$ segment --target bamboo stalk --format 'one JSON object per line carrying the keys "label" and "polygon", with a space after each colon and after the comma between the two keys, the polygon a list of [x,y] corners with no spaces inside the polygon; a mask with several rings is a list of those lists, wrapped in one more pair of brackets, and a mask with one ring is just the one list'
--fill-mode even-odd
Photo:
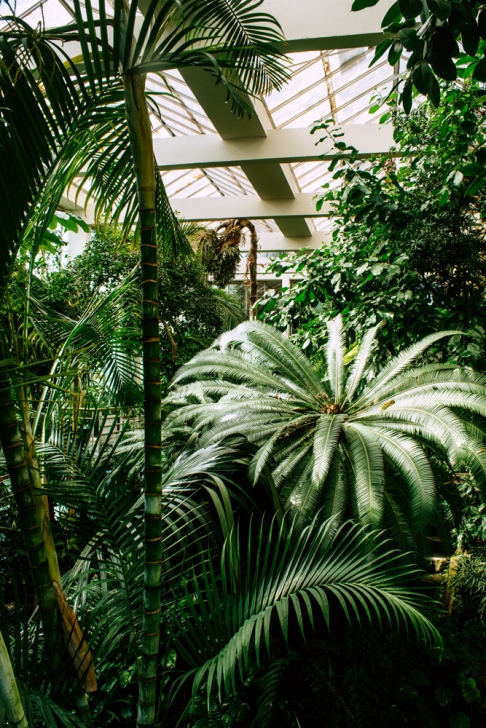
{"label": "bamboo stalk", "polygon": [[[37,505],[37,498],[31,482],[29,470],[25,457],[23,444],[9,382],[4,373],[0,371],[0,439],[19,515],[20,524],[27,552],[33,580],[39,604],[47,647],[52,656],[52,668],[55,675],[61,664],[62,656],[57,605],[55,592],[52,582],[44,539],[44,524]],[[0,359],[4,357],[0,345]]]}
{"label": "bamboo stalk", "polygon": [[4,706],[9,724],[18,728],[29,728],[29,726],[24,710],[6,644],[0,630],[0,701]]}
{"label": "bamboo stalk", "polygon": [[139,208],[140,238],[142,273],[142,324],[144,403],[145,465],[145,554],[142,647],[142,657],[139,675],[139,694],[137,726],[154,726],[157,694],[157,673],[160,639],[162,540],[161,507],[162,485],[161,450],[161,396],[160,373],[160,339],[158,305],[157,248],[155,198],[156,184],[151,127],[145,92],[145,79],[140,74],[124,76],[125,101],[131,148],[136,173]]}

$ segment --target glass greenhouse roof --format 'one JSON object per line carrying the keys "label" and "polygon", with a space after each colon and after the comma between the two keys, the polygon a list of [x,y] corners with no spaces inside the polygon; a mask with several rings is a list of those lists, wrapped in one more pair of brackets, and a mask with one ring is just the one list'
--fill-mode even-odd
{"label": "glass greenhouse roof", "polygon": [[[311,128],[316,119],[333,118],[337,124],[366,124],[377,120],[380,112],[370,115],[371,97],[375,91],[385,92],[390,89],[396,76],[385,59],[369,69],[373,48],[360,48],[294,53],[290,55],[291,81],[280,91],[276,91],[263,100],[272,128]],[[152,97],[158,108],[158,113],[152,117],[154,136],[160,138],[193,135],[216,134],[216,129],[180,74],[175,70],[164,74],[164,81],[158,76],[149,76],[147,87],[158,94]],[[257,195],[256,191],[240,167],[236,167],[164,171],[163,178],[170,198],[245,195]],[[16,12],[34,26],[40,23],[48,27],[70,22],[75,17],[68,0],[43,0],[33,3],[29,0],[17,0],[15,4]],[[329,179],[328,162],[302,162],[290,165],[299,192],[315,193]],[[275,231],[279,228],[272,220],[258,221],[260,231]],[[327,218],[314,218],[315,230],[325,230],[330,227]]]}

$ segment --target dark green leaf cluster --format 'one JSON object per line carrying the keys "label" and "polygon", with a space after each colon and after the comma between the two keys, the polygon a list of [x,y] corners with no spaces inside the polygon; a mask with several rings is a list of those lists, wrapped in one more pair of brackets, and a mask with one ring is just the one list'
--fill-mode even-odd
{"label": "dark green leaf cluster", "polygon": [[[414,89],[427,97],[436,108],[440,105],[441,89],[438,79],[451,82],[459,78],[473,78],[480,82],[486,82],[486,11],[481,0],[396,0],[388,10],[382,22],[383,31],[390,35],[377,46],[371,66],[387,52],[390,65],[394,66],[405,52],[407,73],[405,83],[401,90],[400,101],[408,114],[412,107]],[[379,0],[354,0],[352,10],[356,11],[376,5]]]}
{"label": "dark green leaf cluster", "polygon": [[448,106],[435,110],[428,104],[424,104],[407,117],[392,105],[383,121],[393,116],[395,127],[395,147],[389,155],[363,164],[356,161],[356,151],[343,145],[339,134],[327,122],[315,127],[315,134],[330,135],[339,147],[331,167],[334,172],[333,189],[324,189],[320,200],[332,203],[335,227],[331,242],[319,250],[277,260],[269,269],[278,274],[295,271],[299,276],[292,287],[277,294],[270,292],[260,302],[260,318],[279,327],[291,326],[299,343],[313,355],[321,351],[326,336],[324,325],[325,319],[341,312],[357,340],[365,328],[382,320],[392,323],[381,332],[381,346],[376,352],[377,361],[383,362],[402,347],[434,331],[448,326],[464,333],[449,342],[442,355],[482,368],[486,366],[485,347],[486,311],[486,242],[484,225],[485,199],[483,184],[485,180],[484,155],[485,130],[482,103],[476,84],[447,90]]}

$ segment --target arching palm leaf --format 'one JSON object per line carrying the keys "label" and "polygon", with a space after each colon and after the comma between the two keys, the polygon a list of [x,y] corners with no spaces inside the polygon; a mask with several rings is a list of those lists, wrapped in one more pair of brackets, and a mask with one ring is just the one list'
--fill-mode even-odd
{"label": "arching palm leaf", "polygon": [[[219,567],[210,560],[203,561],[201,574],[186,589],[185,605],[178,614],[179,632],[175,645],[195,672],[194,693],[205,680],[209,696],[214,685],[220,694],[235,691],[239,679],[243,680],[253,660],[260,666],[270,652],[270,640],[279,636],[288,647],[290,639],[290,624],[294,619],[304,639],[314,627],[317,615],[321,616],[329,629],[332,611],[341,610],[348,621],[391,625],[404,624],[426,640],[436,640],[436,630],[421,612],[427,602],[417,589],[410,585],[418,572],[400,562],[400,554],[382,548],[383,542],[376,533],[348,524],[333,539],[329,537],[332,521],[319,524],[315,521],[304,529],[296,541],[284,537],[274,520],[268,529],[266,522],[253,524],[245,546],[235,533],[228,538]],[[238,586],[235,591],[233,575],[236,568],[238,575]],[[237,548],[230,547],[234,538]]]}

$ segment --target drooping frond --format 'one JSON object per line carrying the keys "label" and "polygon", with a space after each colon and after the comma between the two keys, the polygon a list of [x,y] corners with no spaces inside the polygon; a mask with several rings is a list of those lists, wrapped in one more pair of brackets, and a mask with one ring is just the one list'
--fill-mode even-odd
{"label": "drooping frond", "polygon": [[328,474],[335,454],[344,420],[344,415],[321,415],[316,426],[314,438],[313,460],[312,483],[313,487],[319,489]]}
{"label": "drooping frond", "polygon": [[383,495],[384,477],[385,479],[383,456],[378,440],[372,431],[357,423],[350,424],[346,423],[343,428],[346,436],[355,480],[355,492],[358,511],[361,522],[375,527],[380,525],[383,513],[384,502]]}
{"label": "drooping frond", "polygon": [[[400,561],[397,553],[379,549],[382,543],[378,535],[349,524],[341,530],[334,541],[329,541],[330,520],[320,525],[313,521],[291,547],[273,521],[269,530],[262,524],[255,534],[251,533],[244,547],[236,536],[236,551],[227,544],[222,556],[221,571],[210,561],[204,561],[202,578],[194,579],[187,589],[186,605],[178,616],[179,632],[177,648],[195,671],[194,694],[205,679],[209,695],[212,685],[216,683],[220,694],[234,691],[254,660],[259,667],[270,648],[270,630],[273,623],[278,624],[284,639],[288,645],[290,620],[295,618],[304,639],[309,626],[313,627],[315,611],[320,612],[329,627],[332,609],[340,609],[348,621],[395,625],[400,622],[410,625],[416,633],[428,640],[435,638],[435,630],[419,610],[424,605],[423,597],[409,585],[417,572]],[[242,571],[237,593],[233,588],[234,559],[236,554]]]}
{"label": "drooping frond", "polygon": [[433,519],[433,512],[436,498],[433,472],[428,459],[423,450],[414,440],[390,429],[376,428],[374,431],[386,457],[400,473],[407,485],[408,491],[408,500],[411,513],[413,529],[423,533]]}

